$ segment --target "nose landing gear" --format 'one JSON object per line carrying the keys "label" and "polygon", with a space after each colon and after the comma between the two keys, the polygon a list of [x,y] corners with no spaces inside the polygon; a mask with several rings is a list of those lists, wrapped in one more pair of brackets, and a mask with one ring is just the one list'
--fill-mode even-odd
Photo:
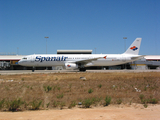
{"label": "nose landing gear", "polygon": [[33,65],[32,72],[36,71],[35,70],[35,67]]}

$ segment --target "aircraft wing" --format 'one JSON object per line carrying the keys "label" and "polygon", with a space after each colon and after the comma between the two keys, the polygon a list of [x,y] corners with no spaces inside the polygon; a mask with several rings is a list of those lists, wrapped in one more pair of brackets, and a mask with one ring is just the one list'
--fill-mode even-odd
{"label": "aircraft wing", "polygon": [[131,57],[132,60],[136,60],[144,58],[144,56],[147,56],[145,55],[141,55],[137,57]]}
{"label": "aircraft wing", "polygon": [[91,59],[81,60],[75,62],[75,63],[79,63],[86,64],[93,61],[103,58],[106,59],[107,56],[103,56],[105,57],[99,57]]}

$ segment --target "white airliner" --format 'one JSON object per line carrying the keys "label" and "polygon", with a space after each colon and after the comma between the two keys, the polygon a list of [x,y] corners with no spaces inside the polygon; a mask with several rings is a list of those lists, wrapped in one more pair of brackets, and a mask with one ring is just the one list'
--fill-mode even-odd
{"label": "white airliner", "polygon": [[40,54],[29,55],[27,56],[22,58],[18,63],[20,65],[24,66],[28,66],[33,67],[33,72],[35,67],[41,67],[60,66],[64,66],[67,70],[79,69],[79,71],[86,71],[86,67],[95,66],[110,66],[124,64],[130,62],[135,61],[139,59],[143,58],[143,55],[138,55],[140,49],[141,39],[143,38],[136,38],[135,40],[127,50],[122,54],[62,54]]}

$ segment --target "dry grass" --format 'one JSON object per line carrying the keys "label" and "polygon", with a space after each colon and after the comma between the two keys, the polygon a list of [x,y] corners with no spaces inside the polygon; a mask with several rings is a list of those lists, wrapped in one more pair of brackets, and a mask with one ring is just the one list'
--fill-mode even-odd
{"label": "dry grass", "polygon": [[[156,98],[159,102],[160,96],[160,74],[156,72],[146,72],[144,73],[61,73],[39,74],[32,74],[10,75],[0,75],[0,100],[4,99],[7,100],[13,100],[19,98],[23,99],[26,103],[30,103],[34,100],[42,100],[42,108],[54,108],[55,104],[60,107],[64,106],[69,107],[73,102],[73,101],[77,104],[88,98],[93,99],[99,99],[98,103],[94,103],[94,105],[104,105],[106,96],[111,96],[112,99],[111,104],[117,104],[117,101],[121,100],[121,102],[125,104],[128,103],[130,104],[135,103],[142,103],[138,95],[143,94],[145,98]],[[51,87],[51,90],[47,91],[45,90],[45,86]],[[93,93],[88,93],[89,88],[93,90]],[[80,79],[80,77],[84,77],[87,79]]]}

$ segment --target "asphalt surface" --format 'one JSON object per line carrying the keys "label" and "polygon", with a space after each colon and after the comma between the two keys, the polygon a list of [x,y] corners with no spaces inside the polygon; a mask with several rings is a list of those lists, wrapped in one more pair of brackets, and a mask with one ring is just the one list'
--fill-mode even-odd
{"label": "asphalt surface", "polygon": [[[33,73],[32,70],[0,70],[0,75],[4,75],[9,74],[7,75],[12,74],[28,74],[43,73],[47,73],[45,74],[50,73],[75,73],[73,72],[77,73],[75,72],[81,72],[77,70],[35,70]],[[107,72],[105,73],[110,72],[136,72],[134,73],[141,72],[160,72],[160,70],[129,70],[123,69],[125,70],[89,70],[85,71],[88,73],[92,72],[93,73],[102,72],[104,73]]]}

